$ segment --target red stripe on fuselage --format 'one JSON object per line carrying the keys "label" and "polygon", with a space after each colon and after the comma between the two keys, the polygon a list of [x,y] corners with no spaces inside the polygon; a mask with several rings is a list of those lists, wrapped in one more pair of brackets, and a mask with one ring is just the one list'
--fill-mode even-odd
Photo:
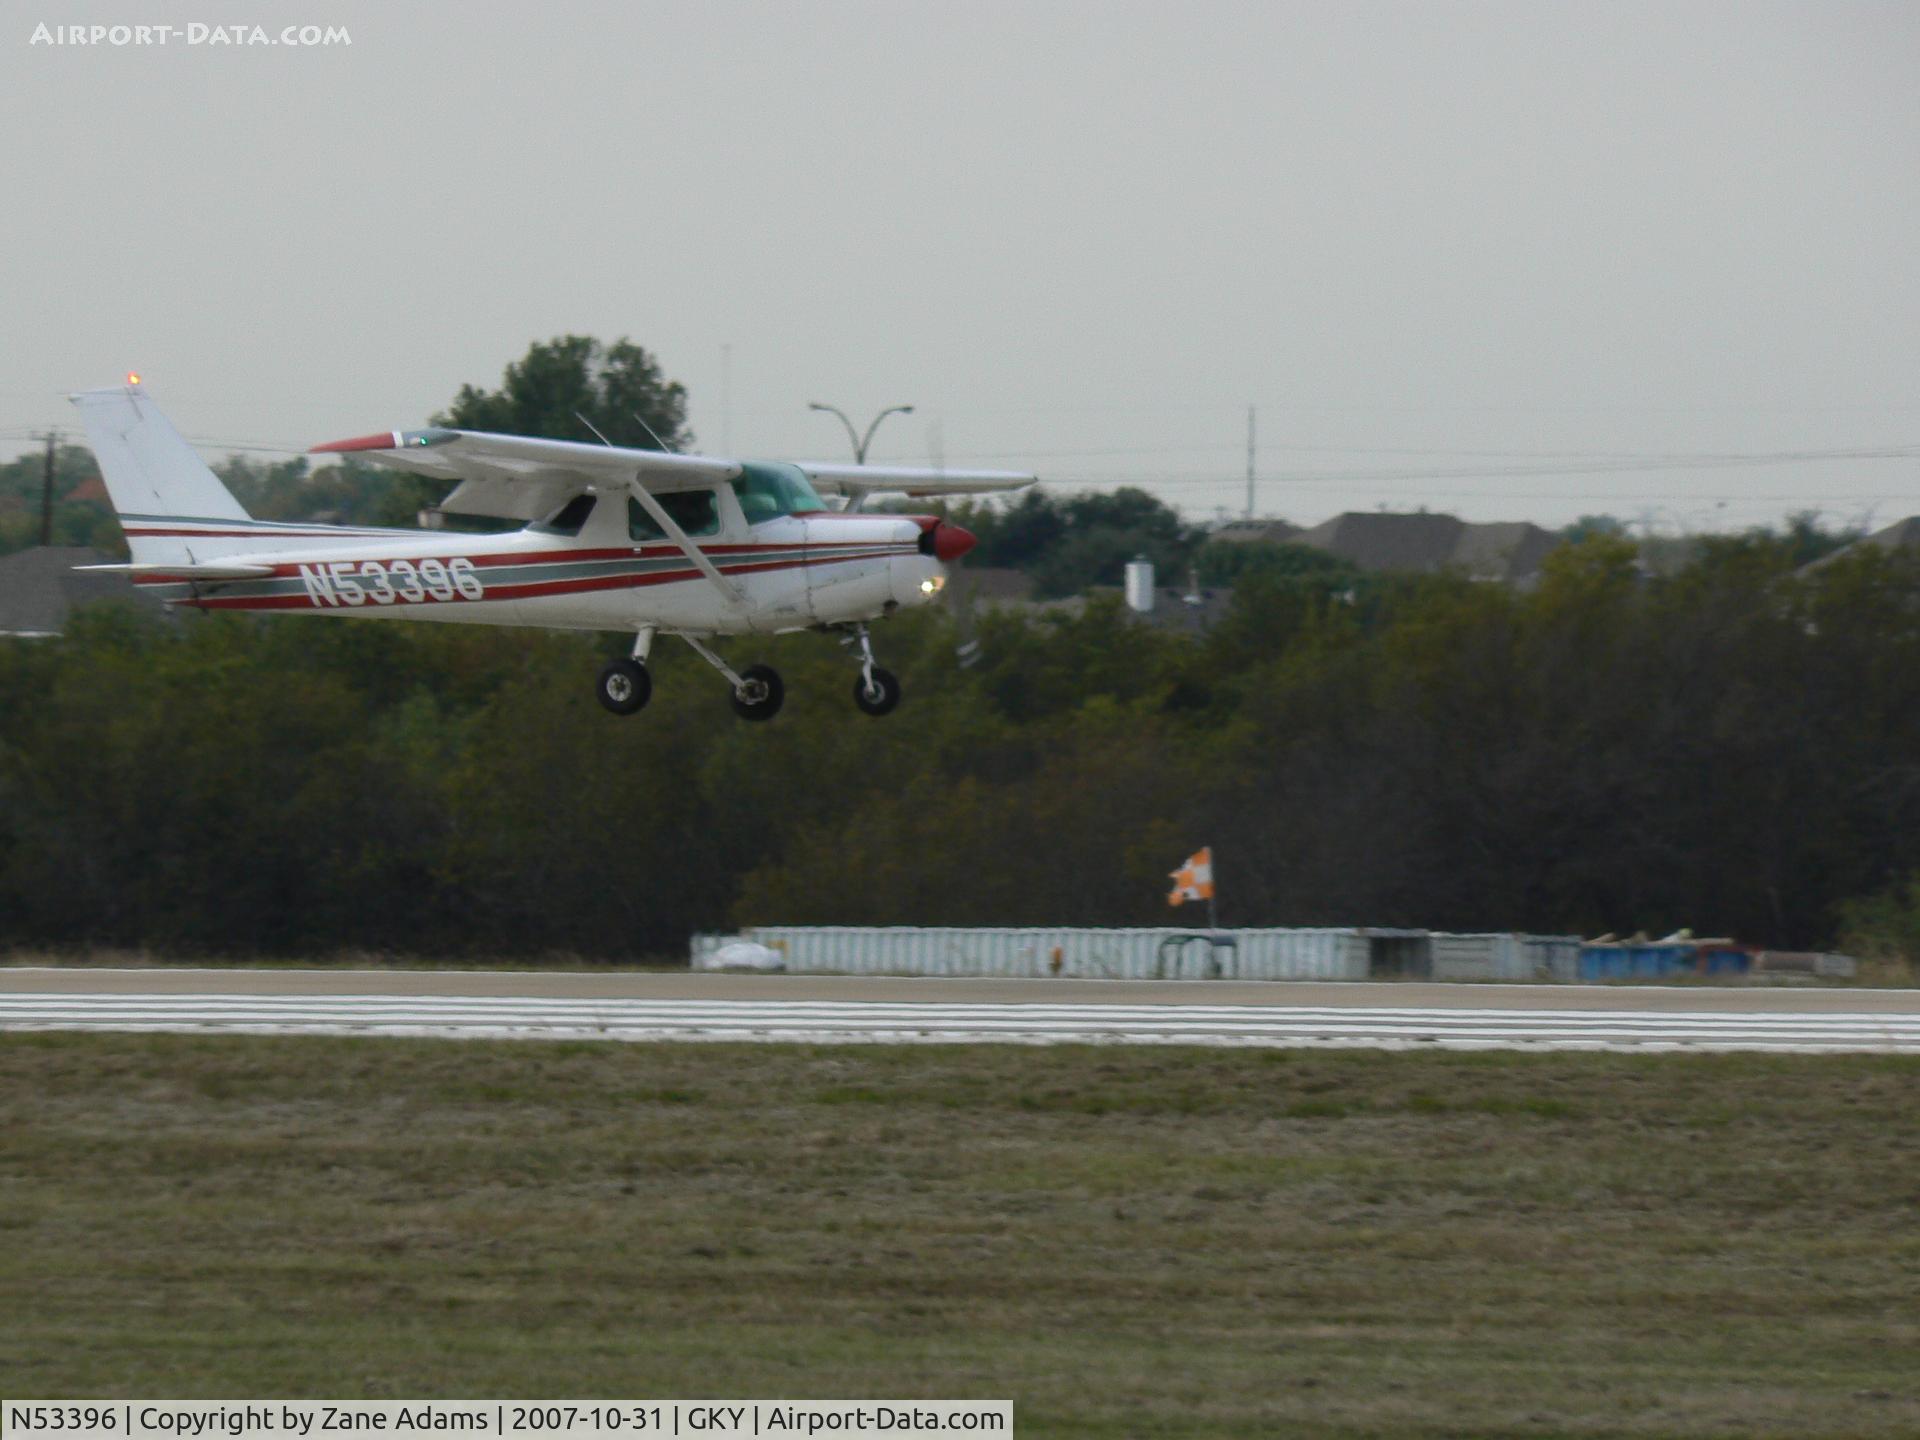
{"label": "red stripe on fuselage", "polygon": [[[317,605],[308,593],[255,597],[213,597],[185,599],[175,603],[191,608],[245,610],[311,609],[325,613],[343,613],[353,610],[394,611],[428,605],[471,604],[620,589],[634,589],[701,579],[701,572],[689,567],[683,569],[555,581],[503,582],[493,585],[479,601],[462,599],[405,601],[385,606],[369,601],[360,605]],[[737,563],[719,568],[726,575],[745,575],[793,568],[830,565],[878,557],[856,556],[835,556],[778,561]],[[276,569],[289,576],[297,575],[297,566],[281,566]],[[902,555],[916,553],[902,547],[895,552]],[[153,583],[188,583],[180,580]]]}
{"label": "red stripe on fuselage", "polygon": [[[448,561],[461,558],[477,568],[631,560],[637,561],[682,558],[684,553],[675,545],[643,547],[590,548],[510,552],[475,555],[330,556],[324,551],[302,560],[274,562],[272,566],[275,577],[296,577],[303,567],[338,563],[392,565],[400,561],[417,566],[425,560]],[[821,545],[804,545],[800,542],[701,547],[701,553],[717,560],[723,570],[756,553],[802,550],[868,548],[873,556],[914,553],[900,541],[836,541]],[[836,560],[872,558],[868,556],[834,556]],[[239,554],[227,557],[244,563],[246,555]]]}
{"label": "red stripe on fuselage", "polygon": [[[585,561],[673,558],[683,554],[676,545],[646,547],[585,548],[506,552],[478,555],[407,555],[368,557],[344,556],[319,552],[305,560],[275,563],[275,574],[294,574],[301,565],[370,559],[383,565],[402,560],[416,564],[425,559],[465,559],[477,567],[545,563],[573,563]],[[891,540],[836,540],[809,543],[799,541],[735,544],[698,547],[709,557],[735,557],[770,550],[782,551],[804,548],[868,548],[880,553],[902,550],[902,542]],[[256,531],[139,530],[126,532],[138,536],[184,536],[190,538],[267,538],[308,539],[331,538],[341,532],[281,532],[269,535]],[[372,532],[351,537],[372,540],[383,534],[412,534],[416,532]],[[245,560],[244,553],[213,558]]]}

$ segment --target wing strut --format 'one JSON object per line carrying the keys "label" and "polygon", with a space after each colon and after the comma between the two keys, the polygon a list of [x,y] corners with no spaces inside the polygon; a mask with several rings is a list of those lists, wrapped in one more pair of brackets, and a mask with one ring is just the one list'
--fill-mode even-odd
{"label": "wing strut", "polygon": [[700,572],[715,585],[728,600],[737,606],[744,605],[746,599],[738,586],[724,576],[699,547],[695,545],[654,496],[636,479],[629,483],[629,490],[642,508]]}

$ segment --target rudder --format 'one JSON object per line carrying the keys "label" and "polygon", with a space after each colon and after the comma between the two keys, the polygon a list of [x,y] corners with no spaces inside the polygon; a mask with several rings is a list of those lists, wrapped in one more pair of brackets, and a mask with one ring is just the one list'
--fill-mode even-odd
{"label": "rudder", "polygon": [[127,533],[134,562],[165,562],[195,559],[185,536],[144,533],[156,521],[246,521],[247,512],[138,385],[76,393],[69,398],[77,407],[109,495]]}

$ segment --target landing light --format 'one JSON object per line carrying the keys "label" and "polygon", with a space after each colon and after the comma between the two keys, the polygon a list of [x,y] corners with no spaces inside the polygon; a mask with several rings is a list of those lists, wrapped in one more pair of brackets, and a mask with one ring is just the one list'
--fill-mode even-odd
{"label": "landing light", "polygon": [[137,385],[141,383],[141,376],[136,372],[128,372],[127,377],[127,383],[131,385]]}
{"label": "landing light", "polygon": [[944,577],[931,577],[922,581],[920,587],[923,593],[930,596],[939,592],[943,587],[945,582]]}

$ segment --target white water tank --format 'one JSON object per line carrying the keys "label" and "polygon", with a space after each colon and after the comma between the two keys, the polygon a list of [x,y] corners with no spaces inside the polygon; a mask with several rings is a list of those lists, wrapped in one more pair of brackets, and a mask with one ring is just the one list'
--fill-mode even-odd
{"label": "white water tank", "polygon": [[1153,563],[1143,556],[1138,556],[1127,564],[1125,572],[1125,597],[1128,607],[1141,614],[1152,613],[1155,603],[1155,573]]}

